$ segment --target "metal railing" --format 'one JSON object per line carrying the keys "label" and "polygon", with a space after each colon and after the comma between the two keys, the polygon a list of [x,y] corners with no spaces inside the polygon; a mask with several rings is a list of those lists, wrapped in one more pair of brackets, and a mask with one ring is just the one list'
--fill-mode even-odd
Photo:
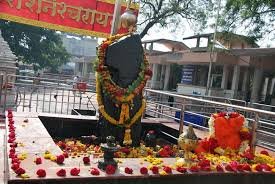
{"label": "metal railing", "polygon": [[87,84],[87,89],[82,89],[80,90],[73,87],[74,85],[72,81],[33,77],[25,76],[12,75],[8,75],[5,77],[1,77],[5,79],[1,85],[0,96],[1,106],[4,112],[7,108],[11,108],[18,112],[43,112],[52,113],[67,114],[71,114],[73,109],[96,110],[97,103],[95,99],[95,84]]}
{"label": "metal railing", "polygon": [[[180,95],[173,93],[149,89],[145,89],[145,96],[147,99],[146,114],[155,117],[169,119],[179,122],[179,132],[182,133],[184,124],[190,124],[197,128],[208,132],[208,120],[211,114],[220,111],[239,111],[247,117],[250,127],[258,137],[258,141],[254,140],[254,145],[258,145],[275,151],[275,121],[275,112],[246,107],[244,101],[220,98],[218,97],[188,96]],[[75,109],[97,110],[97,104],[95,96],[95,83],[90,84],[85,92],[74,89],[72,84],[66,80],[61,80],[23,76],[8,75],[6,76],[0,76],[1,87],[0,90],[0,100],[3,112],[8,108],[12,107],[18,112],[39,112],[69,114]],[[169,97],[176,99],[174,102],[169,102]],[[10,87],[2,87],[9,83]],[[34,80],[39,80],[39,83],[35,83]]]}
{"label": "metal railing", "polygon": [[[275,118],[275,114],[274,112],[258,109],[242,106],[214,101],[193,97],[175,94],[158,90],[146,89],[145,92],[145,96],[149,98],[147,99],[146,114],[154,117],[171,119],[179,122],[179,132],[182,133],[184,124],[190,124],[197,128],[207,131],[209,130],[207,123],[203,125],[193,121],[188,121],[185,117],[188,113],[204,119],[204,122],[207,122],[211,115],[204,112],[198,112],[188,111],[188,106],[192,106],[196,103],[202,103],[201,107],[206,108],[213,109],[213,112],[224,111],[238,111],[244,113],[249,123],[249,126],[253,134],[252,143],[252,147],[259,146],[266,148],[270,150],[275,151],[275,122],[271,119]],[[181,99],[181,103],[169,102],[155,99],[168,99],[169,96],[174,98]],[[174,116],[177,111],[178,113],[178,117]],[[150,98],[150,97],[154,96],[159,98]],[[272,118],[267,120],[266,117]]]}

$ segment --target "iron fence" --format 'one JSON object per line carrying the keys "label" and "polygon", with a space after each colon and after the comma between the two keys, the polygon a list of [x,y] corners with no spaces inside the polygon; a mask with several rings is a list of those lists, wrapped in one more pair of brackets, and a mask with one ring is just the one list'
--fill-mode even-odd
{"label": "iron fence", "polygon": [[[258,145],[275,151],[275,113],[270,111],[252,108],[248,106],[245,101],[230,99],[215,97],[193,96],[186,96],[173,93],[149,89],[145,89],[145,96],[147,100],[146,115],[158,118],[170,119],[179,123],[179,131],[182,132],[184,124],[188,123],[201,130],[208,131],[208,120],[211,114],[220,111],[239,111],[247,117],[250,127],[258,138],[257,141],[254,137],[254,145]],[[8,108],[12,108],[18,112],[41,112],[61,114],[79,114],[78,110],[86,110],[97,111],[97,106],[95,88],[95,82],[90,83],[85,90],[81,90],[73,88],[73,81],[23,76],[11,75],[1,75],[0,78],[1,85],[0,90],[0,103],[3,113]]]}
{"label": "iron fence", "polygon": [[[210,117],[210,114],[221,111],[236,111],[240,112],[245,115],[249,123],[249,126],[252,131],[253,135],[252,142],[253,147],[258,146],[269,149],[270,150],[275,151],[275,114],[274,112],[243,106],[245,105],[237,105],[204,99],[196,97],[193,97],[175,94],[167,92],[149,89],[145,89],[145,97],[147,97],[147,103],[146,110],[145,114],[153,117],[170,119],[174,121],[179,122],[179,132],[182,133],[184,124],[190,124],[195,127],[205,131],[209,131],[208,125],[207,123]],[[176,102],[169,102],[166,100],[158,100],[161,99],[169,99],[169,97],[180,99],[181,101],[180,103]],[[202,112],[194,111],[188,109],[188,107],[192,107],[194,110],[194,106],[198,109],[197,107],[203,109]],[[200,118],[200,120],[196,119],[191,120],[185,117],[192,115],[195,117]]]}
{"label": "iron fence", "polygon": [[97,105],[95,98],[95,84],[85,84],[85,89],[75,88],[73,81],[34,77],[13,75],[8,75],[6,76],[0,76],[3,80],[1,87],[0,94],[1,107],[3,112],[7,109],[13,109],[18,112],[41,112],[52,113],[67,114],[71,114],[74,109],[81,110],[89,110],[96,111]]}

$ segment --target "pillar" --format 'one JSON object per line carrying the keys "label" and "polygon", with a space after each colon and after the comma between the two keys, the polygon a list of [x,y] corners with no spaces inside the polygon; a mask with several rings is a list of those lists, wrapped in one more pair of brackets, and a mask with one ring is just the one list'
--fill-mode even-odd
{"label": "pillar", "polygon": [[158,71],[158,64],[153,64],[153,75],[151,81],[151,87],[153,90],[156,86]]}
{"label": "pillar", "polygon": [[271,83],[270,92],[269,90],[269,95],[272,95],[273,93],[274,88],[275,84],[275,78],[273,78]]}
{"label": "pillar", "polygon": [[196,47],[199,48],[200,46],[200,37],[198,37],[197,40]]}
{"label": "pillar", "polygon": [[83,72],[82,70],[83,74],[83,77],[86,77],[87,73],[87,64],[84,60],[83,65]]}
{"label": "pillar", "polygon": [[170,77],[170,73],[171,67],[170,65],[166,65],[165,70],[164,85],[163,91],[164,90],[168,90],[169,81]]}
{"label": "pillar", "polygon": [[150,43],[149,51],[153,51],[153,43],[154,42]]}
{"label": "pillar", "polygon": [[144,46],[144,50],[147,50],[147,43],[145,43]]}
{"label": "pillar", "polygon": [[79,71],[79,63],[77,62],[75,62],[75,75],[78,75]]}
{"label": "pillar", "polygon": [[202,76],[201,80],[202,79],[200,82],[201,87],[202,86],[205,86],[206,88],[207,82],[208,72],[208,68],[206,67],[202,67],[201,76]]}
{"label": "pillar", "polygon": [[232,90],[236,91],[234,93],[238,91],[238,87],[240,74],[240,67],[239,65],[235,65],[234,68],[233,76],[232,81],[231,90]]}
{"label": "pillar", "polygon": [[264,81],[263,89],[262,89],[261,93],[261,97],[263,97],[261,100],[265,101],[266,99],[267,92],[268,90],[269,79],[267,76]]}
{"label": "pillar", "polygon": [[229,73],[229,69],[228,65],[224,65],[223,68],[223,73],[221,87],[223,89],[227,89],[228,79]]}
{"label": "pillar", "polygon": [[244,68],[243,80],[242,87],[242,91],[245,92],[247,91],[248,83],[249,76],[249,72],[248,68]]}
{"label": "pillar", "polygon": [[160,89],[163,89],[164,87],[164,81],[165,75],[165,71],[166,67],[165,69],[166,65],[161,65],[161,73],[159,81],[160,81],[161,85],[162,85]]}
{"label": "pillar", "polygon": [[251,102],[258,102],[259,98],[259,93],[261,86],[263,75],[263,69],[261,68],[255,68],[254,74],[252,87],[251,98]]}
{"label": "pillar", "polygon": [[81,76],[84,77],[85,64],[86,63],[82,62],[82,69]]}
{"label": "pillar", "polygon": [[161,65],[161,75],[160,80],[163,80],[165,75],[166,67],[165,69],[166,65]]}

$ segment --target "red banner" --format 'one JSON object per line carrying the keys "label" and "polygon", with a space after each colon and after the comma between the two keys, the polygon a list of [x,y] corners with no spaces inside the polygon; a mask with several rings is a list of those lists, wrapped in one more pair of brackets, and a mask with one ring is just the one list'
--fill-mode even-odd
{"label": "red banner", "polygon": [[[75,33],[85,35],[101,37],[106,37],[110,34],[113,16],[115,0],[0,0],[0,19],[3,19],[20,23],[52,29],[67,32]],[[135,10],[137,15],[138,9],[138,4],[133,4],[131,8]],[[127,30],[120,26],[119,33],[126,32]],[[126,3],[123,3],[122,8],[122,14],[126,8]]]}

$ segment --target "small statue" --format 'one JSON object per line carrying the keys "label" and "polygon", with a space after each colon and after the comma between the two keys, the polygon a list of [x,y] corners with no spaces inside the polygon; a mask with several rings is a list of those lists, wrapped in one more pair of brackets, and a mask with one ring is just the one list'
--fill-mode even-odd
{"label": "small statue", "polygon": [[119,147],[116,144],[115,137],[111,136],[107,136],[109,137],[106,137],[106,143],[102,144],[101,143],[101,148],[104,153],[103,157],[105,158],[103,160],[99,160],[98,164],[98,168],[105,170],[108,165],[113,165],[116,169],[117,167],[117,163],[114,159],[114,153],[118,151]]}
{"label": "small statue", "polygon": [[148,147],[155,147],[157,142],[156,140],[156,136],[155,131],[151,130],[146,134],[145,141],[145,146]]}
{"label": "small statue", "polygon": [[179,148],[184,150],[184,157],[186,162],[189,163],[190,163],[191,159],[191,152],[194,151],[197,146],[198,142],[198,140],[197,136],[196,136],[192,126],[190,124],[186,132],[181,134],[178,139],[178,144]]}
{"label": "small statue", "polygon": [[115,147],[116,145],[115,137],[111,136],[108,136],[106,139],[107,146],[110,147]]}

